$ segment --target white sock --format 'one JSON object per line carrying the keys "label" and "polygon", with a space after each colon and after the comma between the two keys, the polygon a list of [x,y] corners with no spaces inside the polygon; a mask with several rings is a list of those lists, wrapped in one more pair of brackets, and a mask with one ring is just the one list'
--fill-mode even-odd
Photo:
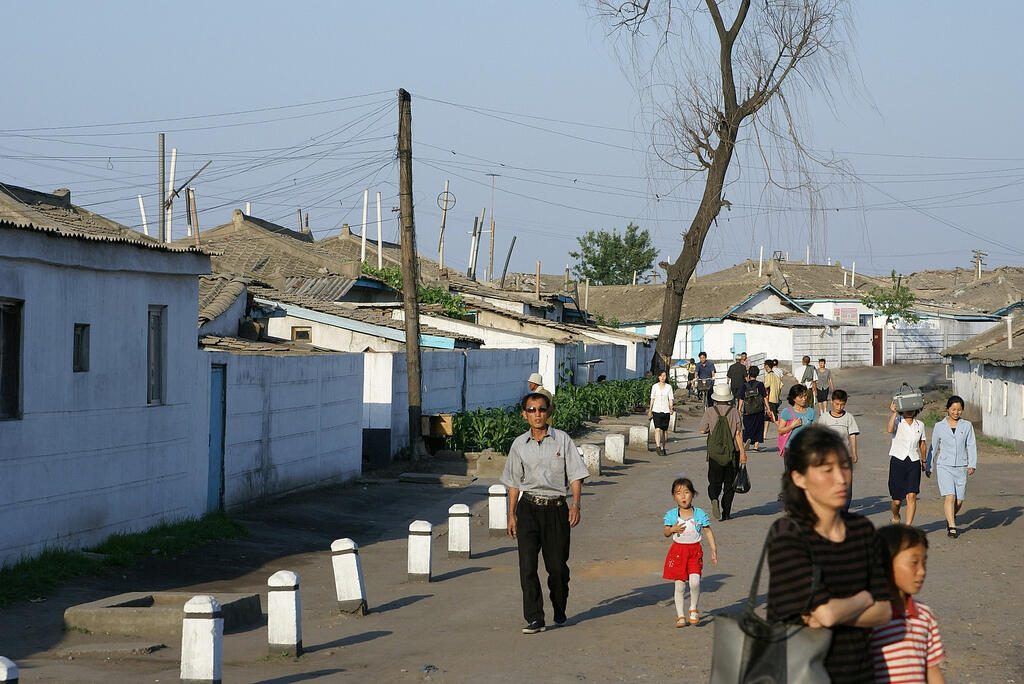
{"label": "white sock", "polygon": [[686,613],[684,606],[684,597],[686,582],[679,580],[675,580],[674,583],[675,586],[674,591],[674,600],[678,617],[685,617]]}
{"label": "white sock", "polygon": [[698,574],[694,573],[689,575],[690,597],[690,610],[697,610],[697,605],[700,594],[700,584],[701,576]]}

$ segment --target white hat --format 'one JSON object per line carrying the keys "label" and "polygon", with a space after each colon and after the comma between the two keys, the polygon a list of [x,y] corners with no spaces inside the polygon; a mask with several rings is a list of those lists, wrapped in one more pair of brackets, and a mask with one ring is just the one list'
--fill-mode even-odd
{"label": "white hat", "polygon": [[734,398],[728,384],[724,383],[716,383],[711,397],[713,401],[726,403],[731,402]]}
{"label": "white hat", "polygon": [[543,376],[538,373],[532,373],[529,377],[528,382],[536,384],[542,386],[543,384]]}

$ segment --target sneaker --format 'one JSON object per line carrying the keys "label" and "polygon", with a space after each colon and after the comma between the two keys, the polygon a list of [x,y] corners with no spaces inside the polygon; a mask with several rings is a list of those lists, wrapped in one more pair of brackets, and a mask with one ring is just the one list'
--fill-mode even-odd
{"label": "sneaker", "polygon": [[555,615],[553,619],[555,626],[560,627],[565,625],[567,620],[566,616],[563,614],[559,615]]}
{"label": "sneaker", "polygon": [[712,514],[715,519],[721,520],[721,514],[720,505],[718,499],[713,499],[711,503],[712,507]]}
{"label": "sneaker", "polygon": [[522,628],[522,634],[533,634],[545,631],[546,627],[544,622],[540,620],[534,620]]}

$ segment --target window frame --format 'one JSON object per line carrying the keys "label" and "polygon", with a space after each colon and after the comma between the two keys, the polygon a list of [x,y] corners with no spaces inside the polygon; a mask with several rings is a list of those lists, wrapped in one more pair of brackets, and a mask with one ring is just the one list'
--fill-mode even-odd
{"label": "window frame", "polygon": [[86,323],[75,323],[73,330],[73,343],[72,366],[73,373],[89,372],[90,368],[90,324]]}
{"label": "window frame", "polygon": [[[24,301],[0,297],[0,421],[9,420],[20,420],[23,415],[24,321]],[[14,344],[12,361],[12,350],[5,348],[5,340]],[[8,329],[13,324],[13,330]]]}
{"label": "window frame", "polygon": [[[291,326],[290,333],[291,341],[308,343],[312,343],[312,326]],[[308,339],[300,339],[297,337],[297,333],[301,333],[304,332],[308,335]]]}
{"label": "window frame", "polygon": [[[167,375],[166,352],[166,315],[167,307],[163,305],[149,305],[147,319],[147,372],[146,376],[147,392],[147,405],[164,405],[166,397],[166,379]],[[154,321],[156,321],[156,330],[154,330]]]}

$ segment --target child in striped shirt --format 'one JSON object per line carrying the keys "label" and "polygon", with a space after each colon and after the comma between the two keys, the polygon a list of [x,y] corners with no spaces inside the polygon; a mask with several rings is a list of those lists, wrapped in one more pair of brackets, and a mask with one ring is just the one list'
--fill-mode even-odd
{"label": "child in striped shirt", "polygon": [[890,622],[873,630],[870,642],[870,648],[876,682],[942,684],[946,681],[938,666],[945,659],[945,655],[935,617],[928,606],[913,599],[923,586],[926,574],[927,538],[921,530],[907,525],[900,524],[881,527],[877,533],[887,548],[890,562],[886,566],[893,595],[900,597],[893,601],[893,617]]}

